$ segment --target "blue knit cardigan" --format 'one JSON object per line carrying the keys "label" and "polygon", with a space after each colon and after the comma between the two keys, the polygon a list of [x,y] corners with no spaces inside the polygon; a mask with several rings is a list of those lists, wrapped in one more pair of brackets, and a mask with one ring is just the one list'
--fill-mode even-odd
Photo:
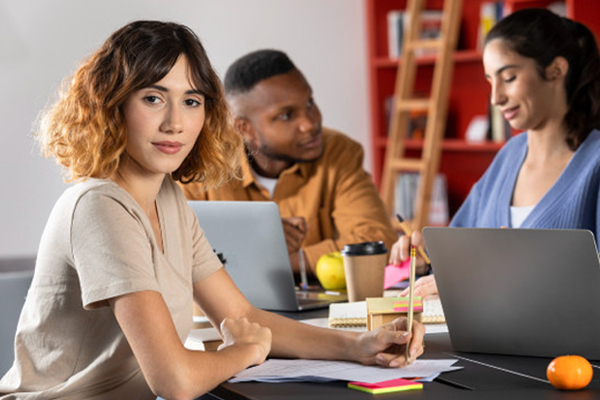
{"label": "blue knit cardigan", "polygon": [[[559,178],[542,198],[523,222],[520,228],[575,229],[590,229],[598,240],[597,230],[600,222],[600,131],[594,129],[580,146]],[[450,223],[454,227],[510,227],[510,206],[518,174],[528,150],[527,133],[525,132],[511,138],[498,153],[490,166],[478,182],[472,188],[467,198]]]}

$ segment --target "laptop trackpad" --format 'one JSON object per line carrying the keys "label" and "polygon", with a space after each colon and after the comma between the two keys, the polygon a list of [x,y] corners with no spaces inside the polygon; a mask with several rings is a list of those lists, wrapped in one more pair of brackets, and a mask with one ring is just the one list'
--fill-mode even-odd
{"label": "laptop trackpad", "polygon": [[334,302],[340,302],[347,301],[347,295],[344,293],[336,294],[323,292],[307,291],[302,291],[298,290],[296,293],[297,300],[299,305],[301,309],[325,307]]}

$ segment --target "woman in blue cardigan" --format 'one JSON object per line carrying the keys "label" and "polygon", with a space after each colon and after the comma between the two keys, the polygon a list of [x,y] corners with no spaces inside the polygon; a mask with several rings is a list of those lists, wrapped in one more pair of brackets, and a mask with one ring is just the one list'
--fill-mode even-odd
{"label": "woman in blue cardigan", "polygon": [[[589,229],[597,236],[600,223],[600,69],[600,55],[593,34],[582,24],[559,16],[545,9],[524,9],[508,16],[495,25],[486,37],[483,55],[485,75],[491,86],[491,104],[500,109],[512,128],[525,131],[507,141],[483,176],[473,187],[467,198],[449,224],[454,227]],[[397,263],[408,258],[410,244],[423,244],[421,232],[415,232],[412,237],[402,236],[391,250],[391,263]],[[438,292],[434,276],[429,274],[415,283],[415,293],[422,296]]]}

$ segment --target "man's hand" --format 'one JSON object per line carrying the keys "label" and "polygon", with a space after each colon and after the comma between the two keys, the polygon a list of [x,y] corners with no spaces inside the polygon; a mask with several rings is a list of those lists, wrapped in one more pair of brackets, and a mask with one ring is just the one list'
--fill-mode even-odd
{"label": "man's hand", "polygon": [[282,218],[283,227],[288,251],[288,254],[292,255],[293,253],[297,253],[301,247],[306,235],[307,229],[307,225],[305,219],[302,217],[290,217],[286,218]]}

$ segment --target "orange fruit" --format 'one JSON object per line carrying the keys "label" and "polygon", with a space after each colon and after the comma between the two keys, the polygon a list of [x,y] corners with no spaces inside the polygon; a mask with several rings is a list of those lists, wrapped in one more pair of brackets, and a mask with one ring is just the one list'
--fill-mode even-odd
{"label": "orange fruit", "polygon": [[547,368],[547,377],[551,384],[555,387],[562,390],[578,390],[587,386],[593,378],[593,370],[591,364],[583,357],[575,355],[567,355],[558,357],[551,361]]}

